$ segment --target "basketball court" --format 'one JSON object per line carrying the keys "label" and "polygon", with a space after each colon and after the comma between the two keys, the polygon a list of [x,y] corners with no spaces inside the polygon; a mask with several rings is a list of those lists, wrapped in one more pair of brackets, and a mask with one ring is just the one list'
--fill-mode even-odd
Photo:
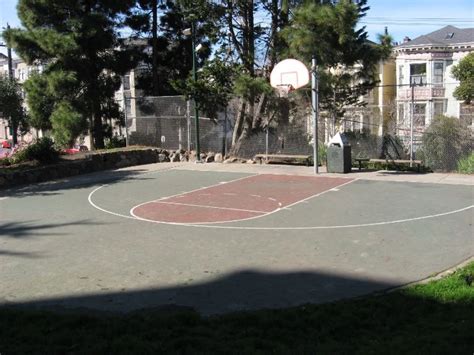
{"label": "basketball court", "polygon": [[158,307],[192,307],[205,314],[265,308],[276,308],[330,301],[384,290],[422,279],[451,267],[474,255],[473,222],[473,179],[458,179],[458,184],[433,182],[433,175],[409,175],[400,181],[400,175],[375,174],[313,175],[312,168],[206,164],[167,164],[163,163],[75,177],[69,180],[4,191],[0,198],[0,285],[0,303],[6,305],[85,308],[119,312]]}

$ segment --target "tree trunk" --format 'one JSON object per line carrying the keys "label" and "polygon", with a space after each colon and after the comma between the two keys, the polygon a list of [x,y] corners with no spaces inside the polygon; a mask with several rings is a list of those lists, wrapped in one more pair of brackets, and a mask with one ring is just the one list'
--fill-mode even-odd
{"label": "tree trunk", "polygon": [[17,145],[18,143],[18,124],[15,119],[12,119],[12,136],[13,146]]}
{"label": "tree trunk", "polygon": [[238,111],[234,127],[232,141],[232,146],[234,146],[239,138],[243,130],[244,122],[245,118],[246,104],[245,100],[241,100],[240,107]]}
{"label": "tree trunk", "polygon": [[158,87],[159,89],[158,80],[159,80],[158,75],[158,44],[157,40],[158,32],[158,22],[157,15],[158,7],[157,0],[152,0],[152,96],[158,96]]}
{"label": "tree trunk", "polygon": [[94,141],[94,145],[95,149],[104,149],[105,145],[104,144],[104,137],[102,123],[102,118],[99,114],[95,113],[93,116],[94,126],[94,138],[93,136]]}
{"label": "tree trunk", "polygon": [[261,94],[259,100],[256,111],[255,112],[253,116],[252,129],[256,129],[260,127],[261,125],[262,109],[263,111],[264,104],[266,100],[266,96],[265,94]]}

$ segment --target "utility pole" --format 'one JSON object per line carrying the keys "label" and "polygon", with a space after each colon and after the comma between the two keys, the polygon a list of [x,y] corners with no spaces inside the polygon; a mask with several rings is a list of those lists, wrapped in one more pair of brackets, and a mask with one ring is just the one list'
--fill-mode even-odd
{"label": "utility pole", "polygon": [[[13,80],[14,75],[13,74],[12,54],[12,53],[11,49],[7,44],[7,48],[8,66],[8,75],[10,80]],[[11,29],[10,28],[9,24],[7,22],[7,30]]]}
{"label": "utility pole", "polygon": [[[195,120],[196,142],[196,162],[201,163],[200,150],[199,126],[199,115],[196,97],[194,95],[194,104]],[[196,56],[196,35],[195,22],[194,19],[191,23],[192,48],[193,70],[193,79],[195,83],[197,80]]]}
{"label": "utility pole", "polygon": [[413,79],[411,82],[411,96],[410,125],[410,167],[413,167],[413,141],[414,111],[414,107],[415,109],[414,102],[414,91],[415,83]]}
{"label": "utility pole", "polygon": [[313,54],[312,63],[312,71],[311,69],[312,78],[311,82],[312,86],[312,97],[313,129],[314,145],[313,150],[314,170],[314,174],[319,174],[318,157],[318,93],[317,70],[317,64],[315,56]]}

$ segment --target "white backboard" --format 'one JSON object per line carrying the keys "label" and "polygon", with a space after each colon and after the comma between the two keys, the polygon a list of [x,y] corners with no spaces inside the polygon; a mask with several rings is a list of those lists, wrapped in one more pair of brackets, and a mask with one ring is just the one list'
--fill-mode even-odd
{"label": "white backboard", "polygon": [[276,64],[271,73],[270,78],[270,83],[272,87],[278,88],[282,86],[287,86],[291,85],[292,89],[297,89],[304,86],[309,82],[310,78],[310,74],[306,66],[301,62],[295,59],[286,59]]}

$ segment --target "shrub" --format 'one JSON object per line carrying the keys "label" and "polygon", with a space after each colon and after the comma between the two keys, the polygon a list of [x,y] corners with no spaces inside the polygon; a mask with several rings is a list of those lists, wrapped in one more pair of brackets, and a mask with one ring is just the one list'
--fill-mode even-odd
{"label": "shrub", "polygon": [[459,160],[458,164],[457,169],[458,172],[464,174],[474,174],[474,153],[471,153],[470,155],[463,158]]}
{"label": "shrub", "polygon": [[125,137],[121,136],[114,136],[112,137],[106,141],[105,146],[106,149],[120,148],[126,146],[126,141]]}
{"label": "shrub", "polygon": [[425,160],[425,165],[435,170],[452,171],[456,170],[458,162],[463,156],[466,156],[472,152],[472,141],[470,129],[457,118],[444,116],[437,116],[423,134],[422,145],[422,149]]}
{"label": "shrub", "polygon": [[11,158],[15,164],[20,163],[26,161],[36,160],[42,163],[48,163],[56,161],[60,153],[54,148],[54,143],[50,137],[44,137],[39,139],[34,143],[19,151],[14,154]]}
{"label": "shrub", "polygon": [[327,163],[327,146],[324,144],[319,144],[318,147],[318,161],[319,165],[326,165]]}

